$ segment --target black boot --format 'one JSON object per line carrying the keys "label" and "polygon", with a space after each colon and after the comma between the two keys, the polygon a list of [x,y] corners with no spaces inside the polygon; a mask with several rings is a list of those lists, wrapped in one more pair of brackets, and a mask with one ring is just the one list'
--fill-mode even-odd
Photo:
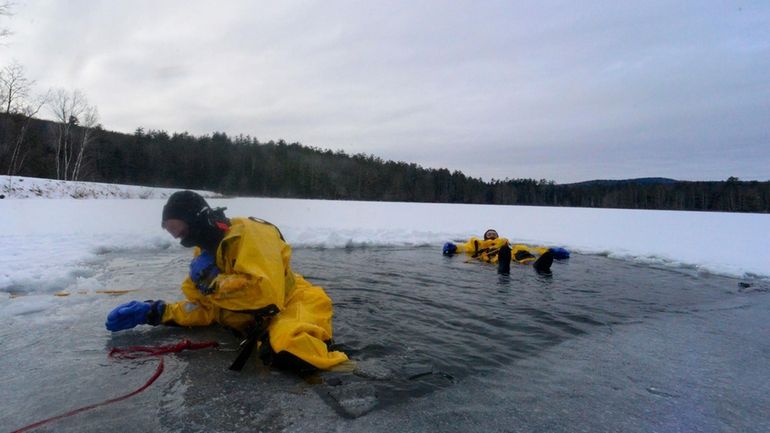
{"label": "black boot", "polygon": [[549,250],[544,253],[541,257],[536,260],[533,265],[535,269],[538,273],[551,273],[550,269],[553,262],[553,253]]}
{"label": "black boot", "polygon": [[506,246],[501,247],[498,253],[498,274],[509,274],[510,270],[511,258],[511,249],[508,245],[504,245]]}

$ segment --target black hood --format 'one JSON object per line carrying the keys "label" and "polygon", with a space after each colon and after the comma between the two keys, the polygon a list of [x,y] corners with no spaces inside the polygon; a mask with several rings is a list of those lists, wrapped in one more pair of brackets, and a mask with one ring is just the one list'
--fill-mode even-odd
{"label": "black hood", "polygon": [[224,237],[224,233],[230,221],[224,216],[224,208],[212,210],[203,197],[192,191],[178,191],[171,195],[163,209],[162,223],[170,219],[179,219],[188,224],[188,233],[181,241],[181,245],[188,247],[197,246],[212,253],[216,251],[218,245]]}

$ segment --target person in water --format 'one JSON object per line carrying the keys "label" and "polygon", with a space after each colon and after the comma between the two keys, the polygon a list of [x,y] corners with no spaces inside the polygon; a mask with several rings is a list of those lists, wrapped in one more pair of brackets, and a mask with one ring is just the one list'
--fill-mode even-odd
{"label": "person in water", "polygon": [[483,238],[485,240],[495,240],[499,238],[499,236],[496,230],[492,229],[489,229],[484,233]]}
{"label": "person in water", "polygon": [[509,272],[511,261],[522,265],[531,264],[540,273],[549,273],[554,258],[567,258],[569,253],[561,248],[556,249],[541,247],[534,247],[522,244],[511,245],[507,238],[500,238],[495,229],[487,229],[483,235],[483,240],[472,236],[465,244],[455,244],[447,241],[443,248],[443,254],[452,255],[458,252],[464,252],[477,259],[498,265],[498,272],[503,273]]}
{"label": "person in water", "polygon": [[329,348],[332,337],[332,302],[322,288],[309,283],[301,275],[293,273],[290,265],[291,249],[276,226],[255,218],[226,218],[224,208],[211,209],[203,197],[193,191],[178,191],[170,196],[162,211],[162,227],[186,247],[195,247],[188,275],[180,286],[186,300],[169,303],[160,300],[148,301],[134,301],[118,306],[109,313],[105,324],[107,329],[114,332],[132,328],[140,324],[157,325],[200,326],[219,323],[246,336],[241,354],[230,368],[239,371],[255,348],[264,364],[304,372],[330,368],[347,360],[346,354]]}

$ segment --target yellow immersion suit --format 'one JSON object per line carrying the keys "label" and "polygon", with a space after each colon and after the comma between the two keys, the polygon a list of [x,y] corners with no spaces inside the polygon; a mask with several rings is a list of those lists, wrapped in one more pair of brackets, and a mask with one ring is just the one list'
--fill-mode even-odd
{"label": "yellow immersion suit", "polygon": [[[309,283],[301,275],[293,273],[290,266],[291,248],[284,240],[276,227],[266,222],[244,218],[233,218],[229,229],[217,248],[216,263],[221,273],[212,281],[209,294],[202,293],[188,276],[180,287],[188,300],[167,304],[161,322],[165,324],[177,324],[183,326],[203,326],[215,322],[243,331],[255,322],[254,315],[247,312],[275,305],[279,311],[269,322],[268,331],[270,345],[275,353],[287,352],[320,369],[327,369],[349,359],[343,352],[329,350],[326,343],[332,339],[332,303],[322,288]],[[195,256],[201,251],[196,247]]]}
{"label": "yellow immersion suit", "polygon": [[534,247],[522,244],[509,245],[508,239],[504,238],[499,238],[492,240],[485,240],[475,237],[471,237],[466,243],[457,245],[457,252],[464,252],[474,258],[491,263],[498,263],[498,253],[501,247],[508,245],[511,247],[511,260],[516,263],[523,264],[528,264],[536,260],[539,256],[549,250],[545,247]]}

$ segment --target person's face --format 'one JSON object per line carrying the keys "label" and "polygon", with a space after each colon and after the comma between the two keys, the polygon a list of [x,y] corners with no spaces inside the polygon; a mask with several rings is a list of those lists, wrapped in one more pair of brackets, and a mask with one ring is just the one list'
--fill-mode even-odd
{"label": "person's face", "polygon": [[494,230],[488,230],[484,235],[484,240],[494,240],[498,238],[498,235],[496,231]]}
{"label": "person's face", "polygon": [[163,228],[167,231],[176,239],[184,239],[189,233],[189,225],[185,221],[177,219],[169,219],[163,222]]}

